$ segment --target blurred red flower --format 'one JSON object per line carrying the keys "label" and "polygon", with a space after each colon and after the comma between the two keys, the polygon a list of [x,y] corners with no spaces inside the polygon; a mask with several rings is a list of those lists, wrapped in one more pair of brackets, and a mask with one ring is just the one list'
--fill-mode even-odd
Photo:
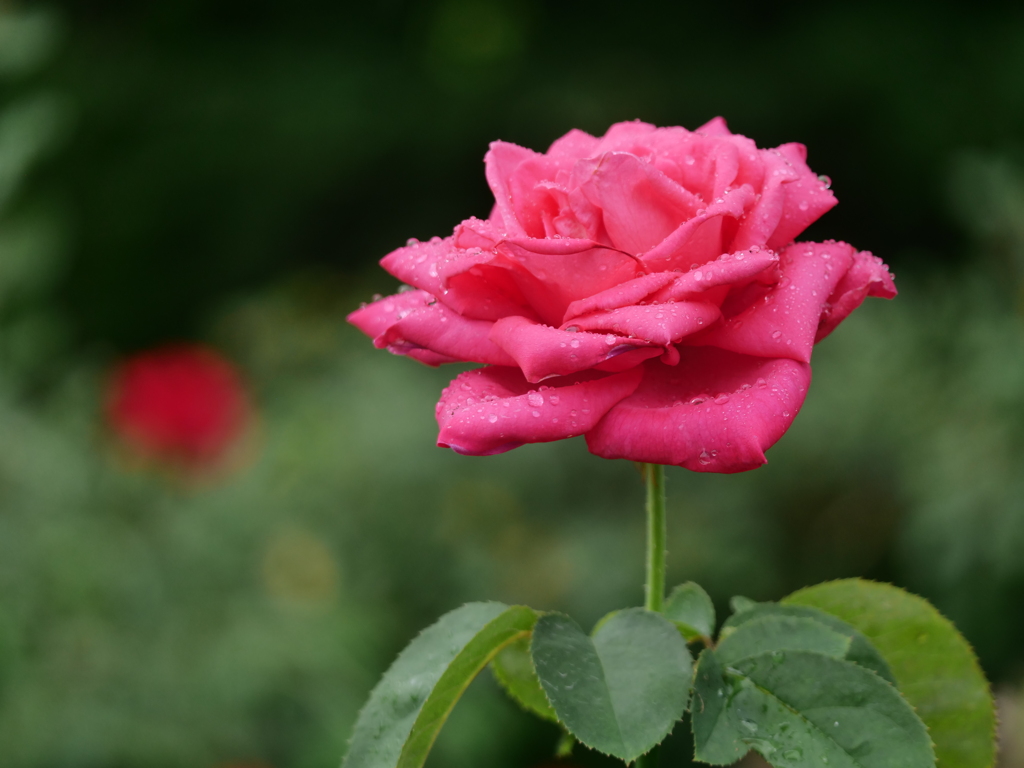
{"label": "blurred red flower", "polygon": [[139,353],[123,362],[115,369],[109,381],[106,396],[106,415],[110,427],[132,452],[141,457],[196,468],[218,464],[246,428],[250,413],[248,397],[239,374],[234,365],[214,350],[197,344],[174,344]]}

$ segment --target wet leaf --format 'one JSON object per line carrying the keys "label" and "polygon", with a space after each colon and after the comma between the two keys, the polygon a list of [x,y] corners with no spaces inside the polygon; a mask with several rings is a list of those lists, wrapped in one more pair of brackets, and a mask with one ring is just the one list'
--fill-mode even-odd
{"label": "wet leaf", "polygon": [[744,623],[766,616],[778,616],[813,619],[822,623],[831,629],[847,636],[851,640],[846,659],[872,670],[891,683],[895,684],[895,679],[885,659],[865,635],[839,617],[813,607],[767,602],[756,604],[743,613],[735,614],[726,621],[721,630],[722,641]]}
{"label": "wet leaf", "polygon": [[467,604],[447,614],[425,630],[404,649],[371,693],[357,720],[343,768],[418,768],[422,766],[437,735],[458,699],[482,668],[505,646],[529,634],[538,616],[532,609],[493,602]]}
{"label": "wet leaf", "polygon": [[531,643],[531,651],[539,679],[559,719],[580,742],[597,750],[630,762],[662,741],[685,710],[690,687],[692,662],[684,640],[674,624],[659,614],[637,608],[617,612],[602,623],[591,639],[571,618],[558,614],[547,614],[538,620]]}
{"label": "wet leaf", "polygon": [[495,677],[505,692],[525,709],[544,719],[557,722],[557,716],[549,703],[538,678],[530,654],[529,637],[522,637],[503,648],[491,662],[491,668]]}
{"label": "wet leaf", "polygon": [[725,666],[702,654],[692,712],[697,760],[714,764],[728,764],[752,748],[777,768],[931,768],[936,762],[925,726],[895,688],[872,671],[848,661],[808,651],[779,651],[746,658]]}
{"label": "wet leaf", "polygon": [[742,624],[716,647],[716,655],[722,664],[729,665],[746,658],[773,651],[812,651],[836,658],[844,658],[848,652],[851,642],[850,638],[811,618],[764,615]]}
{"label": "wet leaf", "polygon": [[788,606],[809,606],[822,610],[847,622],[871,640],[892,669],[899,689],[928,727],[934,744],[939,768],[991,768],[995,759],[995,711],[990,689],[970,646],[953,624],[924,599],[893,586],[856,579],[849,579],[819,585],[798,591],[783,601]]}
{"label": "wet leaf", "polygon": [[711,599],[703,588],[694,582],[686,582],[672,589],[662,612],[666,617],[675,622],[687,640],[691,641],[713,636],[715,625],[715,610]]}

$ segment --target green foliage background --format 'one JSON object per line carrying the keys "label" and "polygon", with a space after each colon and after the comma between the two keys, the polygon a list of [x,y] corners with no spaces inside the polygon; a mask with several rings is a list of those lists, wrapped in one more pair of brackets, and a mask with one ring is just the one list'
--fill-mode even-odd
{"label": "green foliage background", "polygon": [[[343,319],[361,300],[396,287],[375,261],[411,236],[427,238],[489,208],[480,158],[495,137],[540,149],[573,126],[596,132],[623,118],[695,127],[718,114],[762,145],[804,141],[814,170],[831,175],[841,204],[806,235],[844,239],[883,257],[896,270],[901,297],[868,304],[816,350],[814,383],[803,412],[761,470],[727,478],[669,470],[670,583],[696,579],[723,608],[732,593],[770,600],[816,580],[855,575],[892,581],[925,595],[959,624],[997,683],[1016,683],[1024,670],[1024,325],[1024,14],[1013,5],[948,3],[728,4],[452,0],[361,4],[240,2],[119,3],[109,0],[0,7],[0,765],[30,768],[337,765],[358,708],[375,680],[415,632],[463,601],[492,599],[566,611],[587,628],[609,610],[642,602],[642,488],[632,465],[592,458],[578,440],[473,460],[434,448],[433,402],[455,369],[431,370],[376,350]],[[217,344],[243,366],[260,418],[235,473],[198,484],[128,467],[112,447],[98,416],[105,371],[121,355],[176,338]],[[442,733],[430,766],[535,766],[551,755],[557,729],[520,713],[486,676],[474,684]],[[666,755],[688,760],[683,738]]]}

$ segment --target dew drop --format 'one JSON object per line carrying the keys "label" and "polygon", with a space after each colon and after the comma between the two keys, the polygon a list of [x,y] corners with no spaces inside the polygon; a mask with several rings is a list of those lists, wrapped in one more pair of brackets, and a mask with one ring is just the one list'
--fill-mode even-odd
{"label": "dew drop", "polygon": [[765,379],[759,377],[756,381],[757,386],[761,388],[763,388],[767,387],[767,383]]}
{"label": "dew drop", "polygon": [[[705,466],[711,463],[712,460],[710,456],[707,451],[702,451],[698,458],[699,463]],[[752,732],[756,732],[756,726],[755,726]]]}
{"label": "dew drop", "polygon": [[538,393],[534,392],[530,392],[527,396],[527,400],[529,404],[534,407],[538,407],[544,405],[544,400],[543,396]]}
{"label": "dew drop", "polygon": [[491,423],[496,423],[499,417],[495,414],[493,413],[488,416],[488,421]]}
{"label": "dew drop", "polygon": [[535,410],[533,411],[532,412],[532,416],[535,417],[540,417],[540,412]]}
{"label": "dew drop", "polygon": [[818,180],[823,184],[825,189],[829,189],[832,185],[832,181],[830,177],[826,175],[819,175]]}
{"label": "dew drop", "polygon": [[782,333],[780,330],[775,330],[777,331],[772,332],[771,336],[773,339],[777,339],[781,337]]}

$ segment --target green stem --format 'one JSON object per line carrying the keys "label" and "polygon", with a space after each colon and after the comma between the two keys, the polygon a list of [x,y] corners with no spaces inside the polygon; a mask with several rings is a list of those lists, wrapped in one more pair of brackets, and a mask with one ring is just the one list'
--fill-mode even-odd
{"label": "green stem", "polygon": [[[663,609],[666,577],[666,548],[667,528],[665,510],[666,497],[664,479],[664,467],[659,464],[643,464],[643,474],[646,484],[647,551],[646,556],[645,609],[652,611],[659,612]],[[638,758],[635,763],[635,768],[656,768],[659,762],[658,748],[654,747],[649,753]]]}
{"label": "green stem", "polygon": [[647,487],[646,507],[647,525],[647,545],[645,595],[645,606],[649,611],[661,612],[664,603],[666,560],[666,542],[667,532],[665,512],[665,500],[664,467],[659,464],[644,464],[644,476]]}

